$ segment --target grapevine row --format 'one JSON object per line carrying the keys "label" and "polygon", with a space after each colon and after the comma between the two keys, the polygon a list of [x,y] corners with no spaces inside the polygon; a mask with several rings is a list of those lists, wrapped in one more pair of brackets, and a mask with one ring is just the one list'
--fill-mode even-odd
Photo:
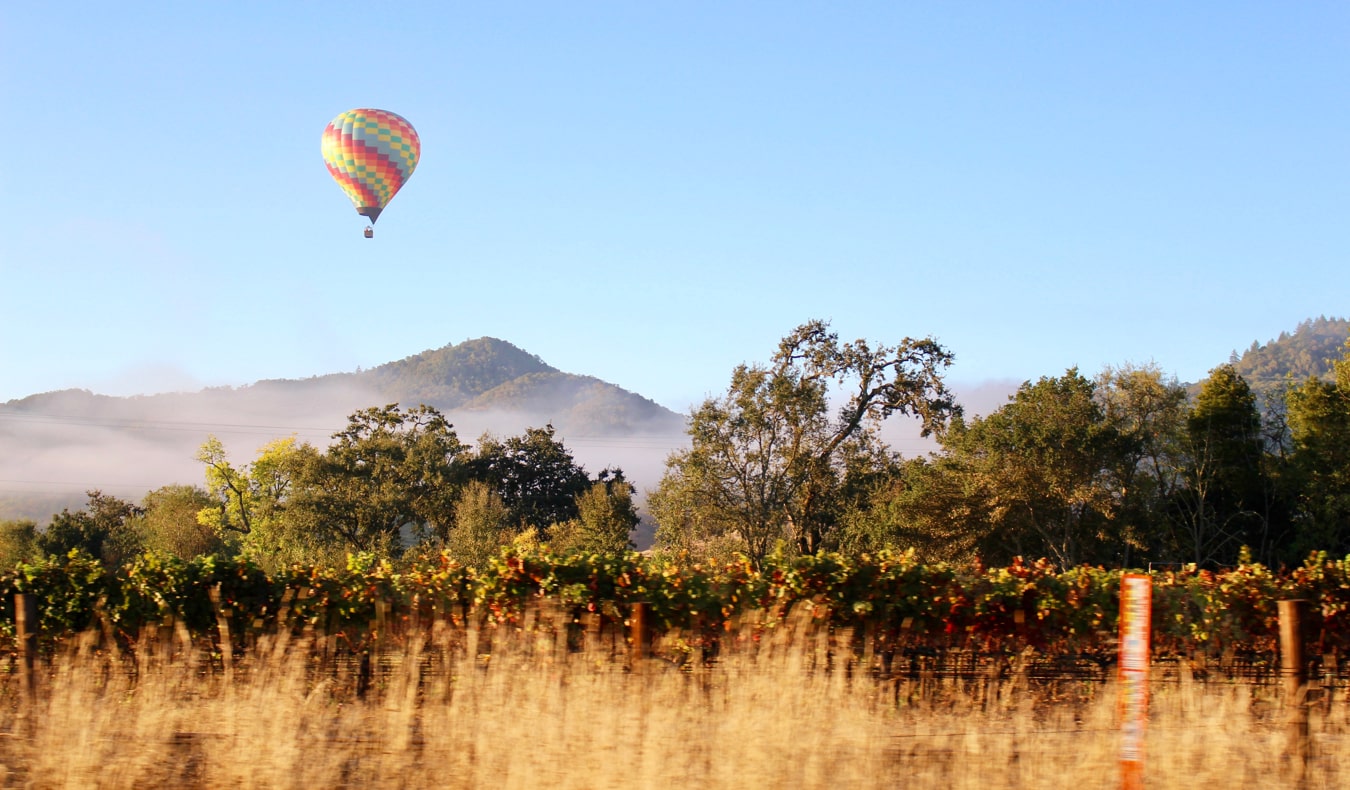
{"label": "grapevine row", "polygon": [[[427,622],[439,612],[455,616],[472,611],[500,624],[517,624],[528,602],[546,599],[576,613],[595,612],[620,621],[633,603],[643,601],[657,630],[699,628],[715,634],[733,620],[754,613],[762,623],[805,610],[837,627],[870,626],[912,645],[994,651],[1033,648],[1044,653],[1110,653],[1117,625],[1121,571],[1087,566],[1058,571],[1046,561],[1017,562],[1005,567],[919,563],[909,552],[849,559],[834,554],[769,561],[758,571],[747,561],[715,566],[656,560],[638,554],[557,556],[506,551],[481,568],[467,568],[444,556],[404,568],[366,556],[353,556],[342,569],[296,567],[270,577],[248,561],[201,557],[186,561],[153,554],[141,555],[112,575],[95,559],[78,553],[19,566],[0,576],[0,631],[13,638],[15,592],[37,597],[42,635],[55,641],[101,625],[129,643],[144,628],[175,619],[196,636],[209,632],[223,615],[243,629],[311,626],[358,632],[377,616],[404,622]],[[1278,635],[1277,600],[1297,597],[1310,601],[1308,627],[1314,651],[1345,654],[1350,644],[1350,561],[1315,553],[1297,568],[1277,572],[1255,563],[1220,572],[1186,568],[1153,574],[1154,655],[1273,653]]]}

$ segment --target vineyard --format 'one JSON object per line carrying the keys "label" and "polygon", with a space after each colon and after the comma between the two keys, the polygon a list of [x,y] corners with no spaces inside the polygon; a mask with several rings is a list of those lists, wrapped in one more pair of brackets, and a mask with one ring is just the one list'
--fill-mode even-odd
{"label": "vineyard", "polygon": [[[264,634],[322,633],[332,649],[354,654],[432,626],[550,630],[570,649],[635,639],[672,661],[711,660],[728,638],[760,640],[789,622],[831,635],[833,652],[848,651],[886,669],[900,656],[1031,655],[1062,662],[1073,658],[1103,666],[1114,658],[1121,571],[1086,566],[1058,572],[1046,562],[1018,562],[1006,567],[924,565],[907,553],[850,559],[832,555],[771,561],[758,571],[745,562],[716,567],[655,561],[637,553],[563,557],[505,552],[481,569],[466,568],[443,556],[405,568],[354,555],[345,569],[295,568],[270,577],[248,562],[203,557],[188,561],[144,554],[112,576],[94,559],[81,555],[19,566],[0,579],[5,634],[14,638],[14,593],[36,597],[40,644],[48,653],[81,632],[98,633],[104,645],[130,649],[149,632],[169,627],[193,640],[228,640],[235,650]],[[1308,654],[1334,675],[1350,643],[1350,559],[1334,560],[1319,553],[1298,567],[1279,573],[1253,563],[1218,572],[1186,568],[1153,573],[1153,647],[1155,660],[1183,657],[1260,670],[1275,664],[1278,599],[1307,599]]]}
{"label": "vineyard", "polygon": [[[9,664],[0,664],[0,786],[107,787],[471,787],[892,786],[901,776],[913,786],[968,788],[1113,786],[1118,773],[1119,726],[1112,679],[1121,571],[1090,567],[1058,571],[1042,561],[995,568],[919,564],[907,553],[849,560],[829,555],[714,567],[656,561],[638,554],[559,557],[507,552],[475,570],[441,557],[402,567],[356,555],[343,569],[297,568],[272,577],[246,562],[142,556],[112,575],[87,555],[20,566],[0,581]],[[1350,725],[1344,699],[1350,562],[1318,556],[1285,573],[1250,564],[1219,573],[1186,569],[1153,574],[1154,673],[1146,780],[1153,786],[1345,786]],[[1278,675],[1278,600],[1305,598],[1307,651],[1317,678],[1307,696],[1306,761],[1290,763],[1283,696],[1270,681]],[[1303,765],[1308,785],[1290,771]]]}

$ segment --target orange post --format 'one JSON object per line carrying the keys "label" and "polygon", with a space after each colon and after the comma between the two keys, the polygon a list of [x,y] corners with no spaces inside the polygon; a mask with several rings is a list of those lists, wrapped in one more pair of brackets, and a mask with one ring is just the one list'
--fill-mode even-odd
{"label": "orange post", "polygon": [[1144,755],[1144,738],[1148,707],[1148,686],[1151,652],[1151,576],[1125,573],[1122,577],[1120,597],[1118,682],[1119,686],[1119,705],[1122,733],[1120,757],[1122,789],[1137,790],[1143,787]]}

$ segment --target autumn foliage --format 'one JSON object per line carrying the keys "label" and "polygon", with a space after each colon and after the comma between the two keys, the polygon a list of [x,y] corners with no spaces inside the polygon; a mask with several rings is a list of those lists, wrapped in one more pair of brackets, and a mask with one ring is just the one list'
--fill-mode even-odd
{"label": "autumn foliage", "polygon": [[[345,568],[300,567],[269,575],[246,561],[202,557],[186,561],[161,555],[140,555],[111,575],[100,562],[82,554],[21,565],[0,577],[1,627],[13,636],[13,593],[36,595],[44,640],[58,640],[88,629],[99,629],[130,645],[145,628],[178,622],[194,635],[213,633],[224,617],[234,634],[310,627],[343,636],[355,647],[378,626],[392,632],[442,619],[462,624],[468,616],[503,625],[519,624],[528,603],[547,602],[577,622],[590,613],[621,624],[635,602],[644,602],[657,631],[681,630],[708,643],[746,621],[763,630],[801,613],[837,628],[868,628],[884,647],[953,649],[1109,656],[1114,649],[1121,570],[1084,566],[1058,572],[1050,563],[1017,561],[1007,566],[921,564],[907,553],[848,558],[831,554],[770,560],[756,571],[748,560],[716,566],[654,560],[637,553],[560,556],[506,550],[479,569],[462,566],[444,555],[401,567],[363,555],[352,556]],[[1277,572],[1255,563],[1217,572],[1190,567],[1154,573],[1154,655],[1271,654],[1277,640],[1277,600],[1291,598],[1309,599],[1309,634],[1315,655],[1346,652],[1350,642],[1350,558],[1338,560],[1317,553],[1296,569]]]}

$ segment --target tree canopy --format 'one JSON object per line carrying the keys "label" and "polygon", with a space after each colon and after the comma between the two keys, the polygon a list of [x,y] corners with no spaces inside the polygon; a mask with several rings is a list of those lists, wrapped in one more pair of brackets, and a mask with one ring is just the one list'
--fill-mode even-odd
{"label": "tree canopy", "polygon": [[658,543],[670,548],[705,549],[713,545],[734,546],[758,563],[781,541],[808,555],[828,547],[837,539],[837,493],[856,461],[880,452],[877,430],[883,420],[897,413],[919,418],[925,435],[942,428],[958,409],[941,376],[953,356],[935,341],[906,338],[895,346],[873,345],[864,340],[842,343],[826,322],[815,320],[802,325],[782,340],[769,366],[739,365],[724,396],[709,399],[692,412],[689,431],[691,448],[672,455],[650,506],[658,522]]}

